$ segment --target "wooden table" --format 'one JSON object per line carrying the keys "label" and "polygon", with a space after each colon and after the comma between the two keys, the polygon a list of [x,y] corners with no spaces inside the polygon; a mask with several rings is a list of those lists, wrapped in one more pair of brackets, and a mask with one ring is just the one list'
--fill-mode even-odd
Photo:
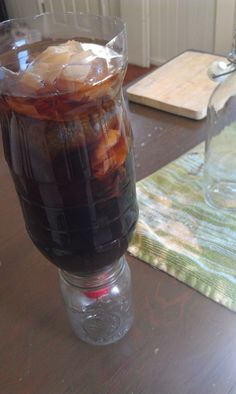
{"label": "wooden table", "polygon": [[[7,167],[1,153],[0,166],[0,260],[0,394],[7,394],[137,394],[236,394],[236,315],[164,273],[128,256],[132,272],[136,313],[135,324],[125,338],[116,344],[104,347],[95,347],[87,345],[76,338],[70,328],[59,291],[57,269],[46,261],[32,244],[25,231],[23,220]],[[204,137],[206,121],[193,121],[137,105],[130,105],[130,116],[134,132],[137,179],[142,178],[180,155],[201,141]]]}

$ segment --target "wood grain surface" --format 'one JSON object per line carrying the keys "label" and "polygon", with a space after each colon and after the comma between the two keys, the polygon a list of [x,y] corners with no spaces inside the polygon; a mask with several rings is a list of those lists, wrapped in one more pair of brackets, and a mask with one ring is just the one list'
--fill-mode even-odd
{"label": "wood grain surface", "polygon": [[[127,257],[132,271],[134,297],[136,313],[134,326],[127,335],[118,343],[104,347],[96,347],[85,344],[75,337],[69,325],[59,290],[57,269],[38,252],[27,236],[15,191],[1,150],[0,159],[0,322],[0,394],[185,394],[236,394],[236,315],[167,275],[133,258]],[[138,105],[133,103],[130,107],[130,117],[134,132],[136,166],[138,179],[142,178],[175,158],[201,141],[204,137],[206,122],[202,121],[197,122]]]}
{"label": "wood grain surface", "polygon": [[144,104],[151,107],[179,115],[185,116],[192,119],[198,120],[206,117],[208,101],[212,93],[216,86],[216,82],[210,80],[207,74],[207,70],[212,63],[217,60],[227,60],[223,58],[212,54],[191,51],[186,51],[156,70],[144,77],[128,88],[127,92],[130,100],[137,103]]}

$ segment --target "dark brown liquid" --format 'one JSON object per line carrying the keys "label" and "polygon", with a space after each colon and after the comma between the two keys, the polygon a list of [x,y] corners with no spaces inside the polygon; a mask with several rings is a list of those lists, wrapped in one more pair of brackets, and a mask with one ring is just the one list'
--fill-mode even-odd
{"label": "dark brown liquid", "polygon": [[[122,97],[118,91],[112,98],[105,93],[94,98],[66,94],[27,98],[23,97],[2,96],[0,103],[1,109],[1,119],[5,156],[9,165],[22,208],[28,233],[36,246],[49,260],[63,269],[76,272],[96,270],[118,259],[126,250],[137,220],[138,213],[136,201],[132,155],[130,147],[131,141],[131,134],[125,111]],[[111,88],[117,84],[118,74],[109,81]]]}

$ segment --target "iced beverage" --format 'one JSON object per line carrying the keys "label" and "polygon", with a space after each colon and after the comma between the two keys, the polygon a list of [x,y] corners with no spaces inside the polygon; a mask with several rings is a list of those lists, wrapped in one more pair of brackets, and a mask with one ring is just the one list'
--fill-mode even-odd
{"label": "iced beverage", "polygon": [[126,250],[137,220],[138,214],[135,191],[133,162],[131,145],[132,135],[123,100],[121,89],[125,67],[119,54],[101,42],[74,38],[70,40],[45,40],[15,48],[0,55],[0,112],[5,156],[13,178],[24,216],[26,227],[30,237],[39,250],[52,262],[64,270],[75,272],[89,272],[98,269],[119,259]]}

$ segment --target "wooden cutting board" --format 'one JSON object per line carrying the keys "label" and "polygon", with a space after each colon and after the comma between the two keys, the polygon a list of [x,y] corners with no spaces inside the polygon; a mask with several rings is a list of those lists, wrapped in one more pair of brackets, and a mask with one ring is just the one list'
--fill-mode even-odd
{"label": "wooden cutting board", "polygon": [[227,59],[214,55],[191,51],[187,51],[162,66],[146,76],[127,89],[128,96],[131,101],[169,112],[175,114],[184,116],[192,119],[199,120],[206,117],[209,98],[218,84],[208,78],[207,71],[210,65],[217,60],[225,60]]}

